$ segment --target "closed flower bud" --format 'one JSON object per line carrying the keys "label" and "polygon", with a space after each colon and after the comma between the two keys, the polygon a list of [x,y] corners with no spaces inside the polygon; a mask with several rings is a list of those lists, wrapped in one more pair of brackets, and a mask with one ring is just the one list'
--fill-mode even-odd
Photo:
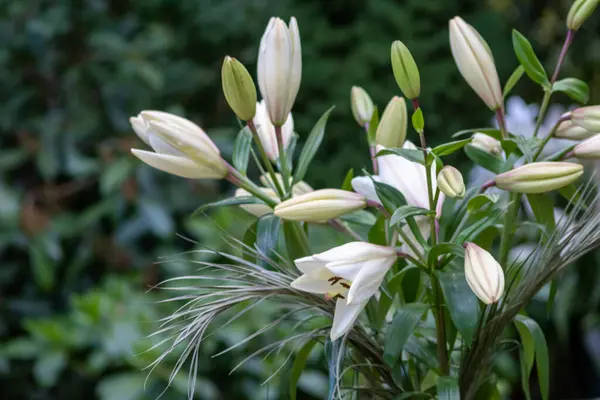
{"label": "closed flower bud", "polygon": [[467,82],[492,111],[502,107],[503,102],[503,98],[499,80],[492,53],[488,45],[476,30],[459,17],[456,17],[449,21],[451,51],[458,68],[461,74]]}
{"label": "closed flower bud", "polygon": [[[271,122],[264,99],[261,102],[256,104],[256,114],[253,120],[255,126],[256,126],[258,137],[269,159],[275,162],[279,157],[279,149],[274,125]],[[282,140],[284,149],[287,149],[294,134],[294,122],[291,112],[281,128]]]}
{"label": "closed flower bud", "polygon": [[571,115],[571,119],[574,124],[583,128],[589,131],[596,132],[600,132],[600,105],[592,106],[578,108],[573,111]]}
{"label": "closed flower bud", "polygon": [[242,63],[232,57],[226,56],[221,70],[222,78],[222,86],[225,97],[229,105],[237,116],[244,121],[250,120],[255,116],[256,110],[256,102],[257,98],[255,86],[251,76]]}
{"label": "closed flower bud", "polygon": [[322,189],[294,197],[279,204],[275,207],[275,215],[283,219],[310,222],[322,222],[366,207],[367,201],[365,197],[359,194],[348,191],[336,189]]}
{"label": "closed flower bud", "polygon": [[466,191],[463,178],[460,172],[455,168],[451,166],[444,166],[438,175],[437,179],[437,183],[438,187],[442,193],[451,198],[463,198]]}
{"label": "closed flower bud", "polygon": [[573,155],[581,159],[596,159],[600,158],[600,133],[582,142],[573,148]]}
{"label": "closed flower bud", "polygon": [[528,193],[543,193],[563,187],[577,180],[583,173],[583,169],[582,165],[568,162],[534,162],[536,163],[527,164],[499,175],[495,177],[496,186],[501,189],[513,192]]}
{"label": "closed flower bud", "polygon": [[555,137],[573,140],[581,140],[586,139],[595,135],[596,133],[589,131],[586,129],[573,123],[571,120],[567,120],[560,123],[554,135]]}
{"label": "closed flower bud", "polygon": [[394,96],[387,105],[383,113],[376,132],[376,144],[382,146],[389,148],[401,148],[405,141],[407,128],[407,112],[406,103],[403,97]]}
{"label": "closed flower bud", "polygon": [[600,2],[600,0],[576,0],[571,7],[567,17],[567,25],[568,29],[572,30],[577,31],[585,21],[594,11]]}
{"label": "closed flower bud", "polygon": [[400,41],[396,41],[392,43],[391,52],[391,60],[393,71],[397,84],[408,99],[412,99],[417,98],[420,94],[420,74],[414,59],[406,46]]}
{"label": "closed flower bud", "polygon": [[148,151],[136,149],[130,150],[134,155],[150,166],[177,176],[193,179],[219,179],[225,177],[228,172],[227,166],[220,155],[219,149],[199,126],[184,118],[168,113],[157,111],[144,111],[137,116],[130,119],[133,129],[143,141],[155,151]]}
{"label": "closed flower bud", "polygon": [[482,133],[475,133],[472,138],[470,145],[486,152],[495,156],[501,156],[503,153],[503,149],[500,141],[492,137]]}
{"label": "closed flower bud", "polygon": [[360,126],[364,126],[370,122],[371,120],[374,109],[374,106],[371,98],[363,88],[357,86],[353,86],[351,90],[351,106],[353,115],[355,119]]}
{"label": "closed flower bud", "polygon": [[[272,208],[265,204],[244,204],[239,206],[249,213],[259,218],[269,213],[273,212]],[[277,195],[272,189],[268,188],[261,188],[261,191],[276,202],[279,202]],[[253,196],[249,192],[241,188],[238,188],[235,193],[235,197],[244,197]]]}
{"label": "closed flower bud", "polygon": [[490,304],[498,302],[503,293],[505,282],[503,270],[499,264],[490,253],[483,249],[473,243],[465,243],[465,277],[470,288],[479,299],[486,304]]}
{"label": "closed flower bud", "polygon": [[300,85],[302,68],[300,36],[296,19],[292,17],[288,26],[279,18],[271,18],[260,43],[257,66],[258,83],[261,94],[266,103],[271,121],[275,126],[280,126],[285,123],[292,108]]}

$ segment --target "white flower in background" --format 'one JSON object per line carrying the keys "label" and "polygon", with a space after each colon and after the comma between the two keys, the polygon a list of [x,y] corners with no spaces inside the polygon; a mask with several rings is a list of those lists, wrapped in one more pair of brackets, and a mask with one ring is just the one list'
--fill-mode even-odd
{"label": "white flower in background", "polygon": [[[517,96],[511,96],[506,103],[506,114],[505,118],[508,132],[527,137],[532,137],[535,130],[536,120],[539,110],[538,105],[534,104],[529,105],[521,98]],[[552,128],[566,110],[561,105],[551,105],[548,109],[546,116],[539,130],[538,137],[543,138],[549,134]],[[470,187],[479,187],[484,183],[494,178],[495,174],[479,166],[476,166],[470,171],[469,178]],[[542,153],[542,157],[547,156],[561,150],[575,142],[569,140],[553,138],[549,140]],[[494,118],[491,123],[497,127],[497,122]]]}
{"label": "white flower in background", "polygon": [[257,65],[258,84],[262,96],[266,104],[271,122],[276,125],[284,125],[292,108],[300,85],[302,69],[300,35],[296,19],[292,17],[288,26],[279,18],[271,18],[260,43]]}
{"label": "white flower in background", "polygon": [[[275,162],[279,157],[279,150],[274,126],[271,122],[265,102],[263,100],[256,105],[256,114],[253,121],[257,129],[258,136],[262,144],[269,159]],[[287,149],[294,133],[294,124],[292,114],[290,113],[287,118],[281,129],[283,146],[285,150]]]}
{"label": "white flower in background", "polygon": [[376,294],[387,272],[395,262],[397,257],[395,249],[376,245],[366,242],[352,242],[324,252],[295,260],[295,264],[303,274],[290,284],[295,288],[307,292],[325,295],[327,299],[336,300],[335,312],[330,336],[332,341],[337,339],[349,331],[360,313],[364,308],[371,297]]}
{"label": "white flower in background", "polygon": [[177,176],[193,179],[219,179],[225,177],[228,172],[227,166],[221,157],[219,149],[199,126],[184,118],[169,113],[158,111],[142,111],[138,116],[129,118],[135,133],[155,151],[148,151],[136,149],[131,149],[131,153],[147,164],[155,168]]}
{"label": "white flower in background", "polygon": [[468,285],[477,297],[486,304],[496,303],[503,294],[505,282],[503,269],[490,253],[473,243],[465,243],[465,275]]}

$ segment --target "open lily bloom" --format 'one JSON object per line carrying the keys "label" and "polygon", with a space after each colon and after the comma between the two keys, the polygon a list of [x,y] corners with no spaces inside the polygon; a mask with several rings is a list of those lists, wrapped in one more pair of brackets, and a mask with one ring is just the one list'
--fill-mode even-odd
{"label": "open lily bloom", "polygon": [[376,294],[389,268],[393,265],[397,258],[395,249],[376,245],[366,242],[351,242],[322,253],[295,260],[295,264],[303,274],[291,284],[294,288],[308,292],[326,295],[327,299],[336,300],[336,308],[331,333],[331,340],[336,340],[350,330],[358,316],[370,298]]}

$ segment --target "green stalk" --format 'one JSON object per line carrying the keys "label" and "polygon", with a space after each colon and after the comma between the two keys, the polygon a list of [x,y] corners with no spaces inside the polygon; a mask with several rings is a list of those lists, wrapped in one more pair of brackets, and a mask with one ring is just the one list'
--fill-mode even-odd
{"label": "green stalk", "polygon": [[266,167],[273,182],[273,184],[280,198],[283,199],[285,195],[285,193],[281,187],[280,183],[276,176],[276,173],[271,162],[268,157],[258,134],[257,129],[253,121],[254,120],[247,120],[247,125],[251,131],[255,142],[261,156],[262,160]]}
{"label": "green stalk", "polygon": [[533,136],[537,137],[540,128],[545,116],[545,114],[549,105],[552,93],[553,92],[549,89],[545,88],[544,91],[544,96],[542,102],[541,109],[540,107],[540,112],[537,119],[535,128]]}
{"label": "green stalk", "polygon": [[291,194],[289,180],[291,176],[288,166],[286,153],[283,145],[282,128],[281,126],[275,126],[275,130],[279,153],[279,161],[281,172],[283,176],[283,183],[286,193],[286,198],[289,198]]}
{"label": "green stalk", "polygon": [[505,214],[504,218],[504,222],[503,231],[501,239],[500,255],[499,262],[502,268],[505,269],[511,244],[511,234],[517,214],[520,197],[519,193],[511,193],[509,198],[510,204]]}
{"label": "green stalk", "polygon": [[256,197],[264,202],[273,209],[277,204],[277,202],[268,196],[255,184],[237,170],[232,166],[226,163],[229,173],[225,178],[235,185],[247,191]]}

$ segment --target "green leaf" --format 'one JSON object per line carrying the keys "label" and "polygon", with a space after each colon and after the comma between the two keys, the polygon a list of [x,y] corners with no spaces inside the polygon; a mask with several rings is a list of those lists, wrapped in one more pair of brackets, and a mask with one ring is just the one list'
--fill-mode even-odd
{"label": "green leaf", "polygon": [[520,33],[516,30],[513,30],[512,37],[514,51],[520,63],[524,68],[528,76],[535,82],[545,87],[549,87],[550,83],[542,65],[535,53],[530,42]]}
{"label": "green leaf", "polygon": [[556,91],[565,93],[572,99],[579,103],[584,104],[588,103],[590,94],[588,85],[584,81],[574,78],[566,78],[555,82],[552,87],[552,91]]}
{"label": "green leaf", "polygon": [[373,113],[368,128],[367,136],[369,145],[374,147],[376,144],[376,134],[379,123],[379,115],[378,108],[374,107]]}
{"label": "green leaf", "polygon": [[504,160],[478,148],[471,145],[466,145],[464,148],[465,153],[472,161],[486,169],[495,173],[499,174],[506,171],[506,168]]}
{"label": "green leaf", "polygon": [[393,214],[397,208],[403,205],[407,204],[405,199],[402,193],[392,186],[381,182],[373,181],[377,195],[381,201],[384,207],[388,213]]}
{"label": "green leaf", "polygon": [[305,367],[308,358],[313,348],[317,342],[313,340],[309,340],[308,342],[303,345],[296,355],[292,368],[291,373],[289,391],[290,400],[296,400],[297,396],[297,384],[300,377]]}
{"label": "green leaf", "polygon": [[[256,220],[246,231],[243,238],[243,243],[249,247],[253,249],[255,248],[255,244],[257,236],[257,230],[258,220]],[[247,251],[243,251],[243,259],[252,262],[256,262],[256,257],[254,253]]]}
{"label": "green leaf", "polygon": [[501,144],[502,148],[507,156],[509,156],[513,153],[517,152],[520,153],[520,150],[519,145],[517,141],[511,138],[507,139],[505,139],[501,140]]}
{"label": "green leaf", "polygon": [[233,197],[221,200],[203,205],[196,209],[193,213],[193,215],[204,212],[208,209],[217,207],[228,206],[232,206],[250,204],[265,204],[263,201],[253,196],[241,196],[237,197]]}
{"label": "green leaf", "polygon": [[281,223],[281,219],[272,214],[263,215],[257,222],[256,245],[260,253],[268,257],[277,252],[276,248],[278,243],[279,234],[279,230]]}
{"label": "green leaf", "polygon": [[470,346],[479,321],[479,304],[478,300],[468,286],[465,276],[463,272],[437,270],[436,274],[439,280],[450,316],[456,327],[461,334],[466,345]]}
{"label": "green leaf", "polygon": [[378,217],[376,222],[370,230],[369,229],[368,238],[369,242],[375,244],[384,246],[387,244],[386,229],[387,219],[382,215]]}
{"label": "green leaf", "polygon": [[487,205],[496,203],[500,196],[496,194],[485,193],[483,194],[479,194],[471,198],[467,204],[467,208],[468,212],[472,213],[478,210]]}
{"label": "green leaf", "polygon": [[554,218],[554,204],[552,198],[544,193],[539,194],[526,194],[537,222],[541,224],[545,227],[546,237],[555,231],[556,226]]}
{"label": "green leaf", "polygon": [[437,384],[437,400],[460,400],[460,392],[457,378],[448,376],[439,376]]}
{"label": "green leaf", "polygon": [[323,139],[328,118],[335,106],[331,106],[319,119],[312,129],[300,155],[294,176],[294,182],[299,182],[303,180],[308,168],[314,157],[323,140]]}
{"label": "green leaf", "polygon": [[423,133],[425,123],[423,113],[420,107],[413,113],[412,118],[412,123],[413,127],[417,132],[422,133]]}
{"label": "green leaf", "polygon": [[377,217],[369,211],[364,210],[360,210],[352,213],[342,215],[340,218],[342,221],[355,224],[367,226],[372,226],[376,221]]}
{"label": "green leaf", "polygon": [[283,221],[283,229],[286,246],[289,258],[293,260],[307,256],[310,252],[310,248],[308,243],[304,241],[305,236],[302,231],[302,227],[299,222],[291,221]]}
{"label": "green leaf", "polygon": [[430,394],[422,392],[406,392],[394,398],[394,400],[401,400],[412,399],[423,398],[430,399],[432,398]]}
{"label": "green leaf", "polygon": [[354,170],[352,167],[347,173],[341,187],[342,190],[353,191],[353,188],[351,182],[354,176]]}
{"label": "green leaf", "polygon": [[470,129],[462,130],[457,132],[452,135],[452,138],[458,137],[466,135],[470,135],[474,133],[480,133],[485,134],[498,140],[502,140],[502,135],[500,131],[500,130],[493,128],[472,128]]}
{"label": "green leaf", "polygon": [[547,400],[549,396],[549,357],[547,344],[543,332],[538,324],[532,319],[523,315],[517,315],[514,320],[515,325],[521,337],[524,353],[525,371],[529,374],[533,364],[533,359],[532,352],[534,353],[537,373],[541,395],[543,400]]}
{"label": "green leaf", "polygon": [[439,157],[451,154],[462,148],[466,145],[471,142],[471,138],[467,139],[451,142],[433,148],[432,152]]}
{"label": "green leaf", "polygon": [[436,267],[438,259],[441,255],[447,254],[451,254],[458,257],[464,257],[464,249],[461,245],[454,243],[440,243],[430,249],[427,260],[430,267]]}
{"label": "green leaf", "polygon": [[581,197],[581,190],[580,192],[575,184],[571,184],[558,189],[559,194],[568,201],[572,203],[575,203],[579,201]]}
{"label": "green leaf", "polygon": [[524,67],[520,64],[513,72],[507,81],[504,87],[503,93],[503,97],[506,98],[507,96],[522,77],[525,71]]}
{"label": "green leaf", "polygon": [[467,228],[462,231],[458,236],[456,240],[457,243],[462,244],[468,241],[472,241],[482,232],[496,223],[499,218],[504,212],[506,210],[500,209],[496,209],[484,217],[472,224]]}
{"label": "green leaf", "polygon": [[573,150],[573,148],[577,145],[575,144],[574,144],[554,153],[543,160],[544,161],[561,161],[567,153],[568,153]]}
{"label": "green leaf", "polygon": [[399,362],[401,353],[403,348],[415,327],[422,316],[428,309],[430,305],[418,303],[410,303],[403,306],[397,309],[392,322],[387,332],[385,341],[384,352],[384,361],[392,367]]}
{"label": "green leaf", "polygon": [[397,148],[390,148],[388,149],[384,149],[380,151],[376,154],[376,157],[387,155],[397,155],[406,159],[412,162],[423,164],[424,162],[424,155],[422,150],[415,149]]}
{"label": "green leaf", "polygon": [[250,152],[252,141],[252,135],[248,128],[249,127],[244,127],[238,134],[235,141],[233,150],[232,159],[233,166],[237,169],[243,174],[246,175],[249,160]]}
{"label": "green leaf", "polygon": [[392,216],[390,220],[390,226],[393,226],[401,222],[407,218],[422,215],[435,215],[435,212],[430,210],[415,206],[408,205],[404,205],[396,209]]}
{"label": "green leaf", "polygon": [[129,158],[124,157],[117,160],[106,167],[100,178],[100,191],[104,196],[118,190],[131,174],[134,170],[134,165]]}

